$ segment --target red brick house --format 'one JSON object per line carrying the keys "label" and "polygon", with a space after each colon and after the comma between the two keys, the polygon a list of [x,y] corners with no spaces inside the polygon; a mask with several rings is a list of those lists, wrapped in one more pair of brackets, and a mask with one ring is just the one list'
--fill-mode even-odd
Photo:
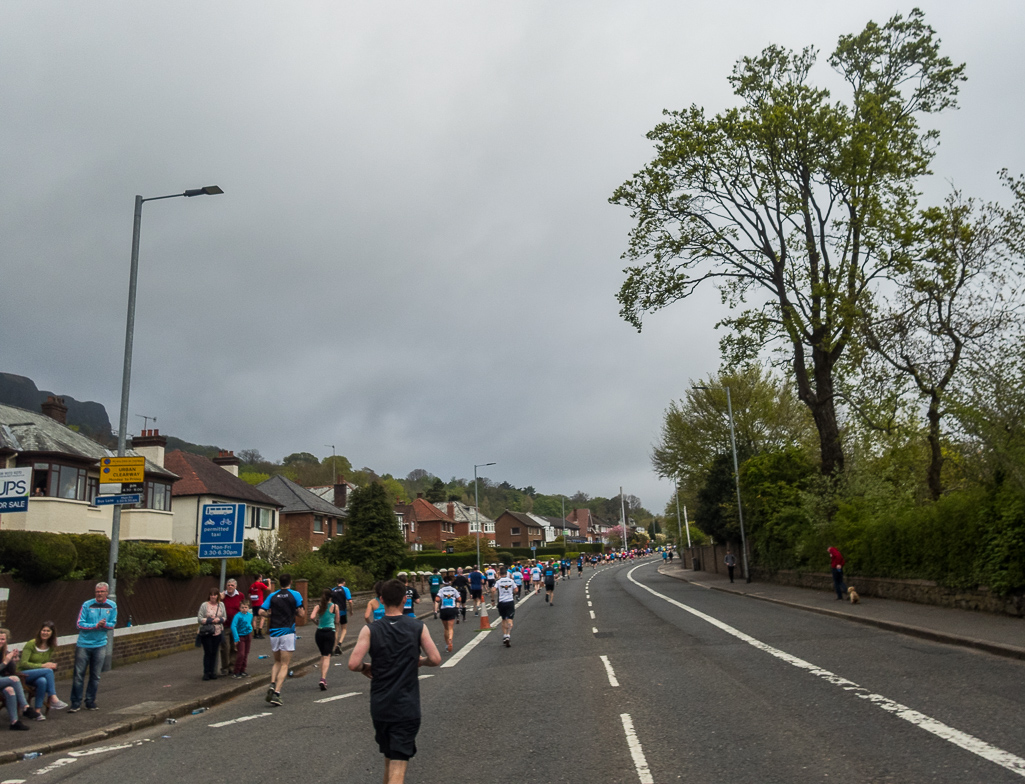
{"label": "red brick house", "polygon": [[607,541],[610,526],[603,521],[586,508],[572,509],[566,516],[566,520],[579,526],[580,538],[591,543],[602,543]]}
{"label": "red brick house", "polygon": [[424,544],[431,543],[443,549],[447,542],[462,536],[469,536],[469,525],[465,522],[457,522],[454,518],[453,504],[449,504],[448,514],[424,499],[419,493],[417,498],[410,504],[396,504],[394,509],[402,528],[405,540],[412,550],[420,550]]}
{"label": "red brick house", "polygon": [[527,514],[506,510],[495,520],[496,540],[499,547],[545,547],[544,527],[536,520]]}
{"label": "red brick house", "polygon": [[276,475],[257,485],[259,490],[279,502],[282,506],[279,512],[279,537],[293,543],[303,542],[310,550],[318,549],[329,539],[343,534],[344,510],[328,502],[312,491],[283,476]]}

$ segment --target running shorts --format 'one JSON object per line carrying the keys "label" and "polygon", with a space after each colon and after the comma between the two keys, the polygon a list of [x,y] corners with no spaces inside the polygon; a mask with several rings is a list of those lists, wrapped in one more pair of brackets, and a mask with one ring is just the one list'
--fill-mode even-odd
{"label": "running shorts", "polygon": [[416,736],[420,727],[420,719],[394,722],[373,721],[375,732],[375,739],[379,746],[380,752],[388,759],[404,761],[413,757],[417,751],[415,743]]}
{"label": "running shorts", "polygon": [[323,628],[325,629],[317,629],[315,633],[315,640],[321,656],[330,656],[333,650],[335,639],[335,629]]}
{"label": "running shorts", "polygon": [[546,591],[553,591],[555,587],[555,582],[553,581],[550,582],[546,581],[545,583],[545,587]]}
{"label": "running shorts", "polygon": [[476,599],[482,599],[482,589],[476,590],[471,589],[470,594],[471,592],[471,598]]}
{"label": "running shorts", "polygon": [[439,618],[443,621],[449,621],[457,619],[459,612],[458,608],[444,608],[439,611]]}
{"label": "running shorts", "polygon": [[497,580],[492,579],[488,579],[487,582],[489,589],[494,588],[496,581]]}
{"label": "running shorts", "polygon": [[338,621],[338,623],[343,625],[347,624],[347,614],[340,614]]}
{"label": "running shorts", "polygon": [[500,616],[502,620],[511,620],[514,618],[515,608],[515,602],[511,601],[499,602],[497,606]]}
{"label": "running shorts", "polygon": [[270,647],[272,652],[283,651],[292,653],[295,649],[295,636],[294,632],[279,636],[270,635]]}

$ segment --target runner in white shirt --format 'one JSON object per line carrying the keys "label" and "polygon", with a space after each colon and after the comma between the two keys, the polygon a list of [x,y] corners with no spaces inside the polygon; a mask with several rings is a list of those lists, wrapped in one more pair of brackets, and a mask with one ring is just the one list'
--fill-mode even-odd
{"label": "runner in white shirt", "polygon": [[503,636],[503,644],[507,647],[511,646],[510,637],[515,609],[515,598],[518,591],[514,580],[507,575],[507,568],[503,565],[500,570],[500,576],[496,583],[498,598],[497,606],[501,619],[501,624]]}
{"label": "runner in white shirt", "polygon": [[460,607],[462,603],[460,592],[451,585],[452,579],[451,574],[445,574],[443,586],[439,590],[435,598],[435,610],[442,622],[444,629],[444,636],[448,653],[453,650],[453,643],[454,625],[457,619]]}
{"label": "runner in white shirt", "polygon": [[492,606],[495,606],[495,584],[498,576],[494,568],[490,565],[488,565],[485,571],[485,575]]}
{"label": "runner in white shirt", "polygon": [[535,594],[539,593],[541,584],[541,568],[535,563],[531,570],[531,580],[534,591]]}

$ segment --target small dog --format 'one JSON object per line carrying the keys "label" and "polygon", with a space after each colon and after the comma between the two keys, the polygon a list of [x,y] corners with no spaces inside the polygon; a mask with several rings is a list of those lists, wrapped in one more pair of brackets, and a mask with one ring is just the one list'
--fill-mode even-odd
{"label": "small dog", "polygon": [[848,593],[851,604],[860,604],[860,597],[853,586],[850,587],[848,587]]}

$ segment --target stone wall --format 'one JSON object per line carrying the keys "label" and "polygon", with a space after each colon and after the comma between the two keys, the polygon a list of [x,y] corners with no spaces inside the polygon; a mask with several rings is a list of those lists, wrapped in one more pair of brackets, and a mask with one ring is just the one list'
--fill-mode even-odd
{"label": "stone wall", "polygon": [[[860,595],[892,599],[945,607],[981,611],[1018,617],[1025,617],[1025,597],[1022,593],[1000,596],[983,587],[975,589],[954,589],[941,586],[933,581],[846,576],[846,584],[855,586]],[[817,573],[790,571],[785,570],[774,572],[752,567],[752,579],[779,584],[832,591],[832,579],[830,573]]]}

